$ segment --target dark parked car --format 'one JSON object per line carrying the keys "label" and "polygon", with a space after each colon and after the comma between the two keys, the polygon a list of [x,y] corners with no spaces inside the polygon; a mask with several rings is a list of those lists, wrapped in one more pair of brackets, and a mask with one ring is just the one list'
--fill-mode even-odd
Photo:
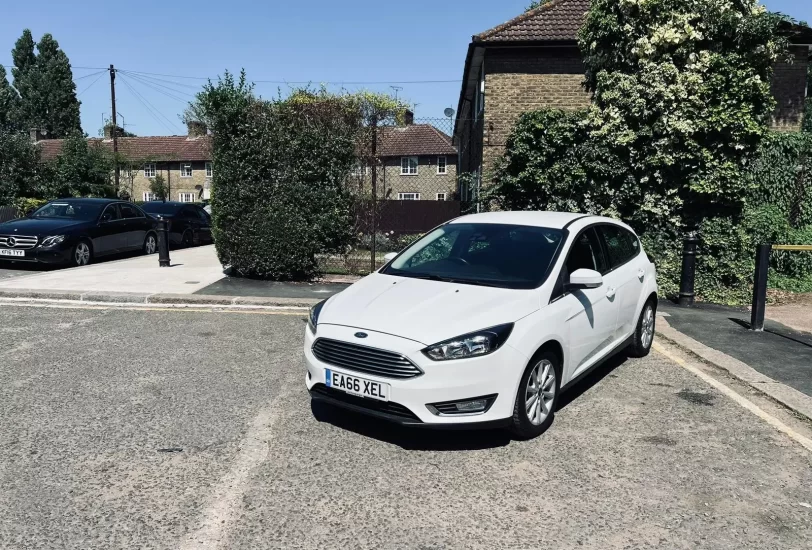
{"label": "dark parked car", "polygon": [[144,202],[142,207],[145,212],[154,218],[162,217],[167,220],[169,241],[170,245],[193,246],[212,243],[211,222],[211,216],[198,204],[168,201],[164,202],[160,201]]}
{"label": "dark parked car", "polygon": [[134,250],[142,250],[148,255],[157,251],[157,234],[155,230],[155,221],[134,204],[117,200],[87,198],[83,199],[67,199],[52,201],[23,218],[0,224],[0,260],[5,260],[81,266],[91,263],[93,259],[105,255]]}

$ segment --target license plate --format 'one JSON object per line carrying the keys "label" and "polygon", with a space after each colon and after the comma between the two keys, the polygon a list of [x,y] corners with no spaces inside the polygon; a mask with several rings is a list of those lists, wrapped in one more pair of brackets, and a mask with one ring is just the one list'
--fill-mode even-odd
{"label": "license plate", "polygon": [[24,257],[25,254],[24,250],[2,249],[0,249],[0,256],[23,257]]}
{"label": "license plate", "polygon": [[325,375],[326,385],[353,395],[384,401],[389,401],[389,385],[362,378],[344,374],[330,369],[325,369]]}

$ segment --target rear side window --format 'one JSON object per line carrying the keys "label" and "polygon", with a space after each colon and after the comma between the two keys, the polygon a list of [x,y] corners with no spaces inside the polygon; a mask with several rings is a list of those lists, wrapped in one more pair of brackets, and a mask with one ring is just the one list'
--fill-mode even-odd
{"label": "rear side window", "polygon": [[132,205],[126,204],[120,204],[119,206],[123,218],[139,218],[144,216],[141,213],[137,208]]}
{"label": "rear side window", "polygon": [[639,240],[630,232],[622,227],[609,225],[599,226],[599,230],[603,237],[607,250],[611,267],[614,268],[626,263],[638,255],[641,250]]}

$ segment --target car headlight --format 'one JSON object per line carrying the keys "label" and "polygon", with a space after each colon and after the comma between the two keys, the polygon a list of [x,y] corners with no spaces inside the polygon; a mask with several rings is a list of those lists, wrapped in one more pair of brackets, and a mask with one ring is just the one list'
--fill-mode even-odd
{"label": "car headlight", "polygon": [[486,355],[495,352],[504,344],[512,332],[514,324],[510,323],[467,334],[432,345],[422,351],[429,358],[435,361],[443,361],[468,358]]}
{"label": "car headlight", "polygon": [[48,247],[53,246],[59,244],[64,241],[65,237],[64,235],[57,235],[55,236],[48,236],[44,238],[40,246],[43,247]]}
{"label": "car headlight", "polygon": [[311,331],[315,334],[318,323],[318,319],[321,311],[327,300],[325,300],[313,306],[309,309],[308,325]]}

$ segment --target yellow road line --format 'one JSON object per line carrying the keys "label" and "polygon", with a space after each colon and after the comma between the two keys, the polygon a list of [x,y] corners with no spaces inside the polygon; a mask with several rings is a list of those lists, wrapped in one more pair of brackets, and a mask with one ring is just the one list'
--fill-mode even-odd
{"label": "yellow road line", "polygon": [[727,386],[718,381],[714,378],[692,365],[682,359],[671,354],[659,343],[655,342],[652,347],[659,353],[698,377],[756,416],[763,420],[773,427],[791,438],[808,450],[812,452],[812,440],[799,433]]}
{"label": "yellow road line", "polygon": [[812,251],[812,245],[773,245],[771,250],[799,251]]}

